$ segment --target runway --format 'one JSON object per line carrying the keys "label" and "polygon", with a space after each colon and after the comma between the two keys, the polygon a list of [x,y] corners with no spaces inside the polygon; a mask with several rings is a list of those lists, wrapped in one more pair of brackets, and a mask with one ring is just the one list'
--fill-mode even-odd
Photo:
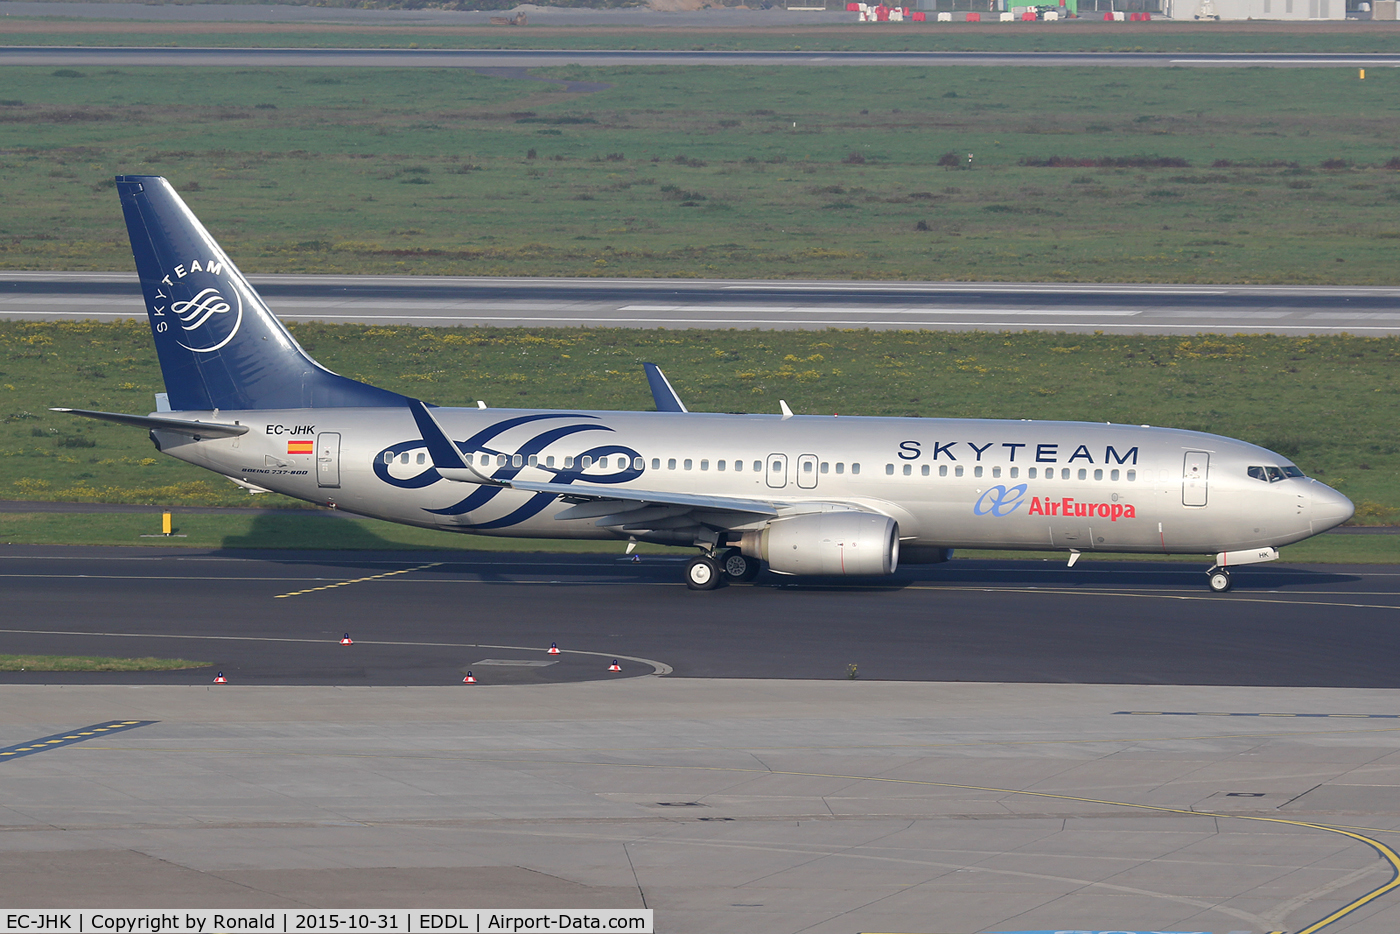
{"label": "runway", "polygon": [[0,48],[0,65],[61,66],[337,67],[450,68],[545,67],[576,64],[598,66],[682,65],[926,67],[959,66],[1006,67],[1156,67],[1379,68],[1400,66],[1400,54],[1242,54],[1117,52],[941,52],[907,51],[884,52],[561,50],[323,49],[116,47],[11,47]]}
{"label": "runway", "polygon": [[[1100,285],[807,281],[474,278],[274,275],[250,277],[276,314],[285,320],[436,326],[825,329],[1036,330],[1138,334],[1217,333],[1350,333],[1376,336],[1400,333],[1400,289],[1345,287],[1266,287],[1110,284]],[[135,275],[92,273],[0,272],[0,318],[23,320],[110,320],[145,317]]]}
{"label": "runway", "polygon": [[[652,908],[658,929],[683,934],[887,931],[1320,931],[1374,934],[1400,927],[1400,899],[1390,893],[1400,865],[1400,652],[1391,636],[1400,606],[1400,576],[1392,568],[1276,565],[1242,568],[1230,595],[1209,596],[1194,565],[956,561],[869,584],[771,579],[703,594],[684,589],[676,560],[554,555],[257,552],[0,546],[1,652],[185,656],[211,667],[163,674],[0,674],[0,902],[31,907],[158,908]],[[486,659],[547,662],[550,641],[564,651],[552,666],[488,665]]]}
{"label": "runway", "polygon": [[[1266,565],[1239,569],[1232,593],[1212,596],[1204,586],[1205,564],[1086,561],[1069,570],[1061,562],[959,560],[943,565],[903,568],[891,579],[799,580],[772,575],[711,593],[689,592],[680,581],[683,556],[646,556],[639,564],[613,555],[198,551],[193,549],[0,546],[0,575],[8,609],[0,637],[4,653],[181,657],[210,663],[208,669],[112,676],[0,672],[0,683],[208,683],[217,669],[240,684],[456,685],[470,668],[483,683],[535,683],[612,678],[608,661],[622,658],[623,677],[664,673],[671,677],[841,680],[855,664],[858,678],[881,680],[1400,688],[1400,646],[1388,635],[1400,615],[1400,573],[1388,566]],[[544,650],[555,642],[567,653],[549,666],[486,665],[482,659],[550,661]],[[345,631],[354,638],[352,648],[337,644]]]}

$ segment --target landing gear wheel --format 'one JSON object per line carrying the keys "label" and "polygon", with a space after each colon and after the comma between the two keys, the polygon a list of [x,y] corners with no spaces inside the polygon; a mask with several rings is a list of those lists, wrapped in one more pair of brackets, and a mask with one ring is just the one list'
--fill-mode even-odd
{"label": "landing gear wheel", "polygon": [[1230,590],[1232,585],[1231,576],[1228,570],[1217,568],[1208,572],[1208,585],[1211,591],[1217,593],[1224,593]]}
{"label": "landing gear wheel", "polygon": [[719,565],[714,559],[707,556],[694,557],[685,567],[685,579],[688,588],[692,590],[713,590],[722,583],[723,578]]}
{"label": "landing gear wheel", "polygon": [[760,569],[760,564],[758,560],[744,555],[738,550],[731,549],[721,557],[720,566],[726,579],[731,582],[749,582],[755,579]]}

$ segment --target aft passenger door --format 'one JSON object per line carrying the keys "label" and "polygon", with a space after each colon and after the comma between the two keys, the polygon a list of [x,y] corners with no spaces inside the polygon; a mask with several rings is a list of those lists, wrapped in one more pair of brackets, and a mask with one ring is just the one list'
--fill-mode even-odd
{"label": "aft passenger door", "polygon": [[803,454],[798,457],[796,465],[796,482],[799,487],[805,489],[815,489],[818,482],[818,459],[816,455],[810,454]]}
{"label": "aft passenger door", "polygon": [[1208,498],[1208,485],[1209,453],[1192,451],[1185,454],[1184,461],[1182,497],[1183,505],[1201,507],[1206,506]]}
{"label": "aft passenger door", "polygon": [[316,446],[316,473],[318,486],[324,488],[336,488],[340,487],[339,463],[341,434],[325,432],[317,435]]}
{"label": "aft passenger door", "polygon": [[780,489],[786,486],[787,480],[787,456],[783,454],[770,454],[767,459],[765,475],[767,485],[771,488]]}

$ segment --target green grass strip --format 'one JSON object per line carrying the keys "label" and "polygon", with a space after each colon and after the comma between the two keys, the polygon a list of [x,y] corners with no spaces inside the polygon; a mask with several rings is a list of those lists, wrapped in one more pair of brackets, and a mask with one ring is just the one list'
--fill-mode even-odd
{"label": "green grass strip", "polygon": [[30,655],[0,654],[0,671],[89,672],[137,671],[163,671],[209,667],[213,663],[184,659],[172,659],[149,657],[129,658],[86,656]]}

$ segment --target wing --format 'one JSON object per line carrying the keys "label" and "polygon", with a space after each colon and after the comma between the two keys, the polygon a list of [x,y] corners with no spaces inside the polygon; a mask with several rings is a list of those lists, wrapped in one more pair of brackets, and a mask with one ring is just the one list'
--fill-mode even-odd
{"label": "wing", "polygon": [[415,399],[408,403],[438,473],[446,479],[536,493],[552,494],[573,505],[554,516],[560,520],[596,518],[596,525],[624,533],[670,531],[703,527],[719,529],[760,528],[772,519],[791,512],[852,508],[838,504],[791,504],[728,496],[625,489],[609,486],[494,479],[467,464],[456,444],[451,441],[423,402]]}

